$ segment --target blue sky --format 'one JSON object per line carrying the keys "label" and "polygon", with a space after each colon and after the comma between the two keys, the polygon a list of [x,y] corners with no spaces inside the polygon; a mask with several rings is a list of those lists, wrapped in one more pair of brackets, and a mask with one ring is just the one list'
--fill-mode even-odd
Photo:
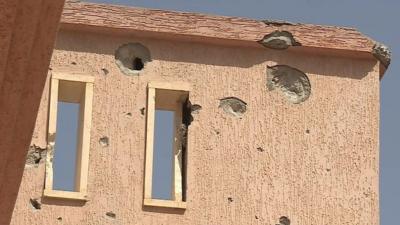
{"label": "blue sky", "polygon": [[381,83],[381,109],[380,132],[380,171],[381,225],[398,224],[397,216],[400,212],[398,204],[400,200],[400,163],[397,163],[400,159],[400,132],[396,129],[400,128],[400,103],[398,90],[400,85],[400,56],[400,29],[398,24],[400,20],[400,0],[352,0],[334,0],[329,1],[319,0],[299,0],[295,1],[283,0],[278,1],[244,0],[205,0],[199,1],[189,0],[89,0],[93,2],[127,5],[141,7],[198,12],[222,15],[247,17],[257,19],[279,19],[297,22],[354,27],[370,37],[386,44],[392,49],[392,62]]}

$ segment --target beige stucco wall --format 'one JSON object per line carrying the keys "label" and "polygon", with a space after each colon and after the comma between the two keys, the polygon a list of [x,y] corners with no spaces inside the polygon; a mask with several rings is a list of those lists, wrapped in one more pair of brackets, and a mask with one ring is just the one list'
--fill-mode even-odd
{"label": "beige stucco wall", "polygon": [[[41,197],[44,184],[45,164],[25,170],[11,224],[16,225],[68,224],[73,225],[132,224],[155,225],[188,224],[197,225],[266,224],[273,225],[278,223],[279,217],[288,216],[294,225],[341,225],[345,224],[374,225],[379,224],[378,164],[379,160],[379,83],[378,66],[375,60],[329,56],[293,51],[277,51],[261,48],[232,47],[151,39],[138,39],[133,36],[110,36],[80,32],[60,31],[51,64],[53,72],[62,66],[80,70],[95,77],[88,188],[89,200],[86,204],[68,200],[41,199],[42,207],[39,211],[32,208],[28,199]],[[145,116],[141,115],[140,109],[146,105],[146,84],[153,80],[162,81],[186,81],[192,84],[193,90],[190,94],[191,103],[203,106],[201,112],[195,115],[189,131],[187,208],[185,212],[142,207],[145,151]],[[302,104],[290,104],[279,91],[266,91],[266,67],[277,63],[293,66],[305,72],[310,79],[312,90],[310,98]],[[114,51],[121,45],[129,42],[140,42],[150,49],[153,61],[148,64],[140,76],[124,76],[115,64]],[[46,134],[49,84],[45,88],[32,143],[44,147]],[[232,117],[218,108],[220,98],[235,96],[247,102],[248,109],[242,119]],[[100,145],[99,138],[104,136],[110,137],[110,144],[107,148]],[[110,210],[116,214],[115,220],[105,216]],[[101,68],[105,68],[110,72],[105,76]]]}

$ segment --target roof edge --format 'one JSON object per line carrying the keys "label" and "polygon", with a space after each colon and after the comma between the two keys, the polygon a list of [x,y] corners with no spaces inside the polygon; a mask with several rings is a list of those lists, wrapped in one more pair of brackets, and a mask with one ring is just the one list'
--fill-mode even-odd
{"label": "roof edge", "polygon": [[387,68],[390,62],[390,50],[385,46],[375,41],[353,28],[294,23],[283,21],[265,20],[261,21],[247,18],[209,15],[198,13],[182,12],[120,6],[103,4],[66,1],[61,22],[61,27],[78,27],[82,29],[87,28],[92,30],[97,29],[105,31],[109,30],[150,34],[155,33],[170,36],[185,37],[190,39],[207,41],[218,40],[225,40],[232,43],[247,43],[254,46],[261,44],[268,48],[279,49],[285,49],[292,46],[298,46],[323,49],[338,50],[368,53]]}

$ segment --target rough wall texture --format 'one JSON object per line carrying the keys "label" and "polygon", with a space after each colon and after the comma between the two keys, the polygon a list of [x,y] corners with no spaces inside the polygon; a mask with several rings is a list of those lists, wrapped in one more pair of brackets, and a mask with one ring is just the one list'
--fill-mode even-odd
{"label": "rough wall texture", "polygon": [[[377,62],[373,60],[322,56],[316,54],[255,48],[225,47],[195,43],[175,42],[152,39],[142,39],[63,31],[59,35],[51,64],[53,71],[60,67],[67,67],[80,70],[95,76],[88,191],[90,200],[85,205],[74,201],[47,199],[41,199],[45,172],[44,164],[25,170],[11,225],[67,224],[72,225],[135,224],[152,225],[169,224],[188,225],[278,224],[281,216],[289,217],[292,225],[379,225],[378,167],[379,79]],[[145,116],[140,112],[146,104],[146,86],[149,81],[186,81],[192,84],[193,90],[190,94],[191,103],[202,105],[202,110],[195,114],[189,130],[188,147],[188,173],[187,208],[185,212],[155,208],[142,208],[145,152]],[[289,65],[304,71],[310,80],[312,91],[310,96],[304,103],[292,104],[279,92],[267,90],[266,68],[278,64]],[[121,45],[129,42],[140,42],[151,50],[152,60],[138,76],[127,76],[122,74],[115,63],[114,52]],[[40,145],[45,144],[48,104],[48,85],[43,95],[32,144]],[[233,96],[247,102],[247,109],[241,118],[231,116],[218,107],[221,99]],[[29,200],[38,198],[42,202],[41,209],[33,209]],[[109,146],[103,147],[98,141],[105,136],[109,137]],[[115,213],[114,218],[107,216],[107,212]]]}

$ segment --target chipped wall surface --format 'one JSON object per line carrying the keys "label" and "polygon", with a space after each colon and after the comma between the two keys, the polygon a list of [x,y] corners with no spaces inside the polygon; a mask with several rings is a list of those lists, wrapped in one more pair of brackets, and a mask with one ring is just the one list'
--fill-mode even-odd
{"label": "chipped wall surface", "polygon": [[[45,167],[43,163],[25,170],[11,224],[16,225],[64,224],[69,225],[144,224],[185,225],[284,224],[290,221],[291,225],[314,224],[342,225],[346,224],[379,225],[378,182],[379,65],[374,60],[321,55],[296,51],[259,48],[226,47],[206,44],[102,35],[64,30],[60,32],[51,64],[52,71],[62,68],[82,71],[95,77],[88,185],[89,202],[41,198],[45,176]],[[202,106],[193,116],[188,135],[187,208],[184,212],[171,209],[142,207],[145,151],[145,122],[146,86],[149,81],[183,81],[191,83],[190,103]],[[266,69],[275,65],[289,65],[306,73],[312,88],[311,95],[303,102],[297,104],[289,103],[281,91],[268,91]],[[114,51],[124,43],[141,43],[150,50],[152,61],[148,62],[138,76],[123,75],[115,62]],[[49,88],[47,84],[44,92],[33,138],[32,145],[45,147]],[[240,118],[229,114],[219,107],[220,100],[228,97],[235,97],[246,103],[246,110]],[[32,207],[31,198],[38,202],[40,209]],[[107,136],[107,144],[98,141]]]}

